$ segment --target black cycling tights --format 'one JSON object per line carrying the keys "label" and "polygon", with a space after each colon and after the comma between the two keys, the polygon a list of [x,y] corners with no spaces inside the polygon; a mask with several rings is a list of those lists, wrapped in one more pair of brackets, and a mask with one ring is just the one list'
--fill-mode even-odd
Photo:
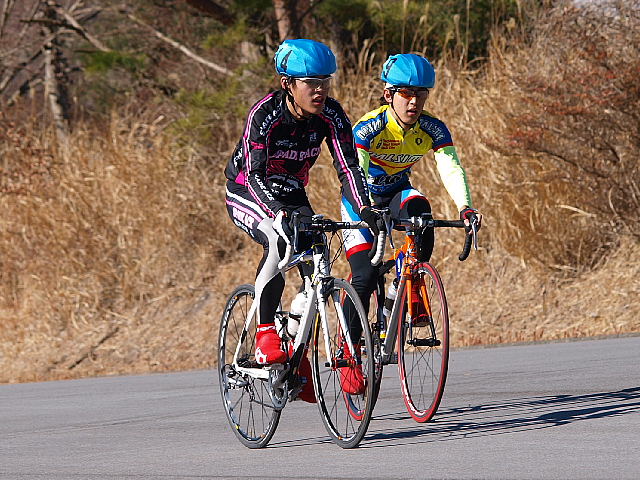
{"label": "black cycling tights", "polygon": [[[390,210],[392,218],[402,218],[418,216],[424,213],[431,213],[431,207],[428,201],[425,197],[416,197],[409,200],[402,206],[400,195],[394,195],[386,205],[382,202],[381,206],[388,206]],[[418,260],[424,262],[429,261],[433,251],[434,243],[434,228],[428,228],[422,233],[416,236],[416,242],[418,249]]]}

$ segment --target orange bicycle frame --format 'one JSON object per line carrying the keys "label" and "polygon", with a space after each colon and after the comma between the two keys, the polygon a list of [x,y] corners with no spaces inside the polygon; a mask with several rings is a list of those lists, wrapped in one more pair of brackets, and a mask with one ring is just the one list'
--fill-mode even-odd
{"label": "orange bicycle frame", "polygon": [[[414,265],[418,263],[417,256],[417,250],[415,240],[415,235],[409,232],[406,232],[404,244],[399,248],[394,249],[393,254],[394,261],[398,264],[400,255],[402,254],[403,260],[400,266],[399,277],[400,281],[404,279],[407,291],[407,299],[408,313],[412,318],[414,314],[413,309],[414,303],[421,300],[413,298],[414,293],[412,287],[413,279],[412,272]],[[428,315],[432,316],[431,308],[427,293],[424,284],[420,286],[420,295],[424,300],[424,304]]]}

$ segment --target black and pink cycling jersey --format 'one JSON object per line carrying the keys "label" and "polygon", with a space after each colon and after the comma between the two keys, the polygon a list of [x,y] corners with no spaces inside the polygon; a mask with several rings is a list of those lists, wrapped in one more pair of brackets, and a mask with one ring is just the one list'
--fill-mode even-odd
{"label": "black and pink cycling jersey", "polygon": [[309,181],[309,169],[314,165],[321,151],[321,144],[325,140],[333,159],[333,163],[342,186],[342,193],[358,212],[363,205],[369,205],[369,196],[364,174],[358,163],[350,121],[337,101],[329,96],[321,113],[302,120],[296,120],[286,106],[286,97],[284,91],[280,90],[269,94],[255,104],[250,110],[242,136],[225,170],[225,175],[228,180],[245,186],[253,199],[271,217],[275,217],[278,210],[289,205],[288,199],[297,198]]}

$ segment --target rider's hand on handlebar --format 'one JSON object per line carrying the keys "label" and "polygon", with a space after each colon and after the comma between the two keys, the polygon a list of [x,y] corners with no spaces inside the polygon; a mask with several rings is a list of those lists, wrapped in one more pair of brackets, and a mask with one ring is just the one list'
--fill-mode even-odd
{"label": "rider's hand on handlebar", "polygon": [[366,206],[361,209],[359,216],[367,224],[375,237],[384,227],[384,220],[382,216],[382,212],[370,206]]}
{"label": "rider's hand on handlebar", "polygon": [[471,223],[474,219],[476,222],[477,230],[481,229],[482,214],[477,210],[467,206],[465,206],[460,212],[460,219],[465,221],[466,226],[470,226]]}
{"label": "rider's hand on handlebar", "polygon": [[274,219],[273,226],[274,230],[280,234],[285,240],[290,242],[294,234],[293,226],[291,224],[291,219],[296,209],[281,208]]}

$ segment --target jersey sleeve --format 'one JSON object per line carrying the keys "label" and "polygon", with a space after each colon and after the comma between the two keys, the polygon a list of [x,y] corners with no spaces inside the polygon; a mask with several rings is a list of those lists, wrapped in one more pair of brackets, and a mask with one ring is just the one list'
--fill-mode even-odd
{"label": "jersey sleeve", "polygon": [[359,164],[364,174],[365,182],[368,178],[371,161],[371,144],[374,138],[384,126],[380,113],[380,109],[369,112],[366,114],[354,125],[353,130],[354,137]]}
{"label": "jersey sleeve", "polygon": [[359,147],[357,147],[357,151],[359,163],[360,166],[366,179],[367,178],[370,164],[370,155],[369,151]]}
{"label": "jersey sleeve", "polygon": [[432,139],[432,147],[438,171],[444,186],[459,210],[465,205],[471,206],[471,197],[468,185],[465,171],[461,164],[454,146],[451,134],[444,122],[430,115],[426,114],[420,117],[420,126]]}
{"label": "jersey sleeve", "polygon": [[427,114],[420,116],[419,122],[421,129],[427,133],[432,139],[432,148],[434,152],[445,147],[453,146],[453,142],[451,134],[445,123],[438,119]]}
{"label": "jersey sleeve", "polygon": [[323,114],[329,128],[329,135],[325,138],[333,158],[333,163],[342,186],[342,194],[358,212],[363,206],[370,205],[368,189],[363,170],[358,162],[353,134],[350,121],[339,104],[335,101],[329,102],[328,98]]}
{"label": "jersey sleeve", "polygon": [[465,171],[460,162],[453,144],[434,150],[434,154],[438,171],[444,185],[447,191],[459,210],[464,206],[472,207],[470,191],[468,185]]}
{"label": "jersey sleeve", "polygon": [[254,199],[267,214],[274,217],[283,204],[276,200],[275,196],[269,187],[266,181],[267,155],[267,141],[270,130],[267,120],[268,113],[260,107],[273,96],[269,95],[256,104],[250,111],[242,138],[244,157],[247,189]]}

